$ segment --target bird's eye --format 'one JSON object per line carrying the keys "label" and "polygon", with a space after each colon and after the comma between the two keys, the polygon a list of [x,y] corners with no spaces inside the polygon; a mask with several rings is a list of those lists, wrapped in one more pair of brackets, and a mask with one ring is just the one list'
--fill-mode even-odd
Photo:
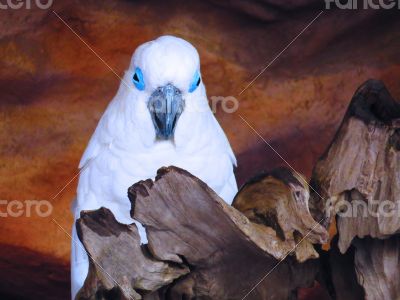
{"label": "bird's eye", "polygon": [[201,78],[200,73],[201,72],[197,71],[196,72],[191,84],[190,83],[189,92],[191,93],[195,91],[200,84],[201,82]]}
{"label": "bird's eye", "polygon": [[141,91],[145,89],[145,85],[144,81],[143,74],[140,68],[137,67],[135,70],[135,72],[133,78],[133,82],[137,89]]}

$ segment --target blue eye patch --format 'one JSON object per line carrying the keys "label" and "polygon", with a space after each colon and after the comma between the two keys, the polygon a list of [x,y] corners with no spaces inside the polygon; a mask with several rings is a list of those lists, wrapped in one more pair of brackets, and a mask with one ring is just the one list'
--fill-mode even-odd
{"label": "blue eye patch", "polygon": [[135,72],[133,78],[133,82],[135,86],[138,90],[143,91],[145,88],[145,84],[142,71],[141,70],[139,67],[136,67]]}
{"label": "blue eye patch", "polygon": [[198,71],[197,70],[194,76],[191,85],[190,83],[189,92],[191,93],[195,91],[200,84],[201,82],[200,72]]}

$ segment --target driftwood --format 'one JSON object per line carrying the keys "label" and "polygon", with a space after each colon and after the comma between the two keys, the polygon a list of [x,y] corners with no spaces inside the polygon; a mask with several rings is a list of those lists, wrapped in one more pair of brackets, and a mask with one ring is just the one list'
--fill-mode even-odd
{"label": "driftwood", "polygon": [[189,268],[175,266],[153,259],[147,252],[146,248],[140,246],[140,239],[136,225],[124,225],[117,222],[110,210],[103,208],[96,211],[83,213],[77,223],[78,235],[83,243],[86,250],[90,255],[89,274],[85,282],[85,289],[81,289],[77,299],[140,299],[140,295],[136,291],[144,290],[151,291],[170,283],[175,279],[189,272]]}
{"label": "driftwood", "polygon": [[[330,147],[315,167],[312,182],[314,187],[325,201],[322,209],[328,216],[333,217],[342,208],[349,209],[342,213],[345,217],[338,217],[339,247],[342,253],[346,251],[355,235],[361,238],[368,235],[372,237],[384,238],[398,232],[400,228],[400,220],[398,212],[387,216],[379,211],[377,206],[385,200],[392,210],[398,210],[398,204],[400,189],[400,104],[392,98],[383,84],[377,81],[367,81],[355,94],[343,121]],[[348,205],[354,200],[356,206]],[[322,202],[320,197],[316,196],[316,200]],[[386,210],[388,206],[380,208]],[[356,217],[347,217],[352,215]],[[368,212],[369,208],[372,213]]]}
{"label": "driftwood", "polygon": [[[400,229],[399,199],[400,191],[400,103],[394,100],[381,82],[370,80],[360,87],[355,94],[342,123],[331,145],[315,167],[312,179],[312,185],[316,192],[312,193],[311,204],[315,218],[326,217],[326,227],[336,217],[337,229],[339,236],[338,246],[342,254],[346,253],[351,246],[355,250],[354,258],[350,261],[357,274],[357,280],[365,292],[365,299],[400,299],[400,288],[399,247],[397,234]],[[336,290],[343,290],[343,284],[336,284]],[[359,297],[354,299],[364,299]]]}
{"label": "driftwood", "polygon": [[[236,209],[228,205],[200,180],[181,169],[172,167],[160,169],[155,181],[148,180],[137,183],[129,189],[129,197],[132,203],[132,217],[141,222],[145,226],[149,243],[145,248],[146,257],[142,255],[144,248],[140,248],[135,227],[118,224],[107,209],[84,213],[78,223],[79,236],[83,241],[86,249],[93,259],[90,266],[90,274],[80,295],[92,295],[88,297],[81,296],[77,299],[94,299],[101,286],[103,296],[113,292],[113,297],[124,297],[160,299],[241,299],[247,295],[247,299],[295,299],[297,287],[312,285],[319,267],[317,260],[311,259],[318,256],[309,241],[320,242],[326,241],[327,233],[318,223],[312,222],[310,214],[304,204],[308,202],[308,191],[288,170],[280,170],[287,178],[275,178],[273,182],[266,182],[267,176],[253,181],[239,193],[235,202],[239,205],[246,205],[242,192],[249,200],[250,207],[258,192],[248,191],[258,186],[262,189],[275,186],[276,195],[271,194],[275,207],[271,206],[268,213],[275,214],[274,219],[285,228],[278,230],[276,226],[253,223]],[[149,265],[153,263],[152,270],[158,270],[155,277],[149,279]],[[300,242],[304,238],[304,246],[300,246],[296,251],[296,255],[292,255],[296,242]],[[304,223],[293,220],[300,215],[308,219]],[[137,284],[143,282],[138,277],[147,279],[147,286]],[[148,264],[143,267],[140,263],[145,257]],[[279,205],[277,196],[282,196],[283,204]],[[255,286],[268,273],[268,279]],[[312,234],[305,236],[308,229],[313,229]],[[170,285],[171,278],[180,277]],[[295,208],[302,208],[301,212],[295,213]],[[105,269],[111,276],[103,273],[101,269]],[[286,209],[292,213],[285,216]],[[112,275],[116,276],[115,281],[111,280]],[[120,249],[127,251],[121,254]],[[156,289],[164,285],[163,289]]]}
{"label": "driftwood", "polygon": [[399,275],[400,265],[400,239],[397,235],[390,238],[383,240],[367,238],[365,239],[356,239],[353,243],[356,250],[355,257],[355,266],[357,273],[358,282],[362,285],[365,291],[366,299],[400,299],[400,293]]}
{"label": "driftwood", "polygon": [[314,249],[313,244],[322,244],[328,241],[328,234],[325,228],[313,219],[308,208],[309,196],[309,191],[308,184],[305,179],[285,168],[279,168],[268,173],[262,174],[251,180],[243,186],[234,200],[232,205],[240,211],[254,223],[261,224],[274,229],[278,235],[279,239],[290,245],[291,249],[295,248],[294,252],[298,261],[303,262],[310,258],[317,258],[318,254]]}
{"label": "driftwood", "polygon": [[[332,299],[400,299],[400,256],[399,241],[400,221],[397,198],[400,193],[400,104],[393,99],[381,82],[370,80],[357,90],[340,127],[331,144],[314,169],[311,181],[311,189],[301,176],[283,168],[260,175],[246,183],[235,198],[232,206],[227,205],[205,183],[183,170],[173,167],[161,168],[155,180],[140,181],[129,188],[128,195],[132,205],[131,216],[145,226],[149,243],[140,246],[136,226],[119,224],[108,209],[82,213],[77,225],[79,236],[91,258],[88,278],[76,299],[145,299],[149,300],[174,299],[296,299],[298,288],[312,286],[317,279]],[[325,251],[319,246],[328,240],[327,228],[337,223],[338,236],[334,238],[329,251]]]}

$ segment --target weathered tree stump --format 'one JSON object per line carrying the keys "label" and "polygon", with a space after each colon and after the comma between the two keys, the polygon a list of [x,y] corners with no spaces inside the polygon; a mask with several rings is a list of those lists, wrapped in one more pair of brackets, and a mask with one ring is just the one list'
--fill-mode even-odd
{"label": "weathered tree stump", "polygon": [[[326,217],[326,227],[336,217],[337,229],[339,236],[338,246],[341,253],[345,253],[352,245],[355,251],[353,266],[356,270],[358,283],[363,287],[366,299],[400,299],[400,269],[398,265],[399,253],[398,234],[400,230],[399,198],[400,188],[400,103],[394,100],[381,81],[370,80],[360,87],[354,95],[343,121],[332,143],[314,169],[312,180],[312,185],[316,192],[312,194],[311,204],[315,218]],[[343,289],[338,286],[337,290]]]}

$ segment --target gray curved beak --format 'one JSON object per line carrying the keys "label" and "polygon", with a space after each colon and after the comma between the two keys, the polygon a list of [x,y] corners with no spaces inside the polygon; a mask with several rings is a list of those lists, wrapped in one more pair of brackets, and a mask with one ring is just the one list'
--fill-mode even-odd
{"label": "gray curved beak", "polygon": [[184,108],[184,100],[181,91],[171,84],[168,84],[164,86],[157,88],[152,94],[148,102],[148,106],[156,132],[157,138],[164,139],[169,139],[173,137],[174,131],[178,120]]}

